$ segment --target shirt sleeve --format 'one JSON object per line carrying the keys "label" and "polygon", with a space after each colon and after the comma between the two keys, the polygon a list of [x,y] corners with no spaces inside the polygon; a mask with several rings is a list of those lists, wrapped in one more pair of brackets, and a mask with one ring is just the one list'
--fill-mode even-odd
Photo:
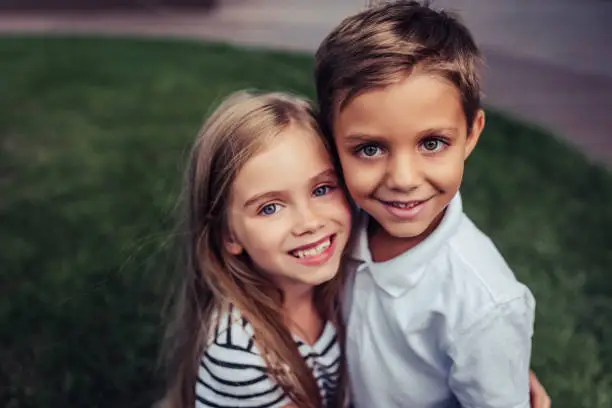
{"label": "shirt sleeve", "polygon": [[529,369],[534,318],[535,302],[529,290],[525,289],[523,296],[497,306],[455,339],[451,354],[452,364],[449,382],[449,386],[463,407],[468,408],[530,408],[529,385]]}
{"label": "shirt sleeve", "polygon": [[205,350],[200,363],[196,386],[196,408],[228,408],[232,407],[259,408],[280,408],[292,403],[286,396],[281,387],[268,376],[264,360],[253,345],[252,338],[239,323],[228,328],[229,333],[223,333],[211,344]]}

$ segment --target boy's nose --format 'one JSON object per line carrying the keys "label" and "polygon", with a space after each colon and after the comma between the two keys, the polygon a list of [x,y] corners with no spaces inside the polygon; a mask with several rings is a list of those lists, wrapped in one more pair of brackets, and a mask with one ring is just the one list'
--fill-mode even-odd
{"label": "boy's nose", "polygon": [[420,177],[417,160],[409,155],[405,154],[403,155],[396,155],[395,157],[391,157],[388,163],[386,178],[385,183],[388,188],[397,191],[407,191],[411,190],[418,185]]}

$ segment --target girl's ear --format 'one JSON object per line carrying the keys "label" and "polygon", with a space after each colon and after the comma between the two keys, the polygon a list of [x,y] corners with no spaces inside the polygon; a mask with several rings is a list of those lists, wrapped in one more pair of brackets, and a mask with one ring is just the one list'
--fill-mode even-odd
{"label": "girl's ear", "polygon": [[243,249],[241,245],[234,241],[228,240],[226,240],[225,243],[226,250],[233,255],[239,255],[242,253]]}
{"label": "girl's ear", "polygon": [[230,254],[235,255],[239,255],[243,252],[243,248],[234,236],[234,234],[228,229],[225,233],[224,244],[226,249]]}

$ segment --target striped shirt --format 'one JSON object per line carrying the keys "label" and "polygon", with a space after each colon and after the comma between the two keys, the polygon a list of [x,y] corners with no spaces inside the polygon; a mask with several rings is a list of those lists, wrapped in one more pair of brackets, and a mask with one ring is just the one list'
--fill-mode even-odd
{"label": "striped shirt", "polygon": [[[214,338],[204,351],[200,363],[196,386],[196,408],[233,408],[237,407],[252,408],[270,408],[283,407],[292,403],[283,390],[267,373],[265,362],[253,340],[253,328],[235,307],[231,309],[220,318],[214,334]],[[340,348],[335,327],[331,322],[327,322],[319,339],[312,345],[307,344],[294,335],[296,346],[307,364],[312,370],[320,390],[324,406],[331,404],[337,391],[340,371]]]}

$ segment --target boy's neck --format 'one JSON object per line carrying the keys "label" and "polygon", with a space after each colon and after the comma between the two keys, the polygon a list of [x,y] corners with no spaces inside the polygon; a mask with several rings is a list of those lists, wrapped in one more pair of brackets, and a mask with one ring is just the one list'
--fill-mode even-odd
{"label": "boy's neck", "polygon": [[383,262],[388,261],[398,256],[415,247],[425,240],[439,225],[443,218],[446,212],[446,208],[428,227],[424,232],[417,236],[411,237],[398,237],[390,235],[386,230],[372,220],[371,226],[368,226],[368,244],[373,262]]}

